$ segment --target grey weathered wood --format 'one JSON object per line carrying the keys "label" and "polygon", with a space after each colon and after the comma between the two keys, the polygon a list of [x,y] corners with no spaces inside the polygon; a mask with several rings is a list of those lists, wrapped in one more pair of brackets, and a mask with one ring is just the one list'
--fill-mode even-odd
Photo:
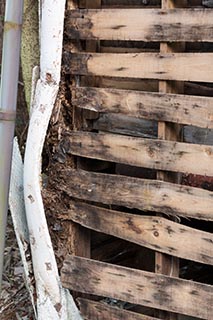
{"label": "grey weathered wood", "polygon": [[138,40],[151,42],[156,41],[176,41],[181,42],[185,41],[190,42],[209,41],[213,41],[212,32],[213,34],[213,14],[212,10],[201,8],[192,8],[190,9],[174,9],[170,10],[154,9],[112,9],[82,10],[70,11],[67,13],[66,28],[66,32],[70,38],[75,39],[117,40]]}
{"label": "grey weathered wood", "polygon": [[158,125],[156,121],[145,120],[143,119],[130,117],[122,114],[102,113],[104,114],[100,114],[99,118],[93,121],[91,125],[92,125],[92,129],[98,130],[101,131],[121,134],[138,137],[155,138],[157,137],[157,131]]}
{"label": "grey weathered wood", "polygon": [[213,0],[202,0],[202,5],[208,8],[213,8]]}
{"label": "grey weathered wood", "polygon": [[85,320],[93,320],[91,319],[98,320],[161,320],[159,319],[148,316],[125,310],[119,308],[113,307],[102,302],[102,303],[85,299],[79,298],[77,300],[80,306],[80,310],[82,315]]}
{"label": "grey weathered wood", "polygon": [[208,128],[213,128],[213,112],[212,108],[213,102],[213,97],[203,97],[175,94],[167,94],[152,92],[139,92],[131,90],[122,90],[106,88],[100,88],[78,87],[75,91],[75,99],[71,100],[73,104],[81,108],[104,113],[109,112],[111,113],[127,115],[133,117],[161,121],[165,121]]}
{"label": "grey weathered wood", "polygon": [[67,147],[67,152],[83,157],[109,161],[113,162],[126,164],[141,167],[168,171],[189,173],[213,176],[213,147],[200,145],[183,143],[174,141],[165,141],[158,139],[145,139],[114,134],[106,133],[95,133],[79,131],[70,133],[69,138],[69,144]]}
{"label": "grey weathered wood", "polygon": [[213,58],[213,53],[130,53],[124,54],[114,53],[75,53],[65,52],[63,56],[65,69],[63,70],[67,73],[70,73],[74,75],[88,75],[112,77],[140,78],[149,79],[169,80],[186,81],[213,82],[213,66],[212,62]]}
{"label": "grey weathered wood", "polygon": [[102,208],[78,202],[73,202],[67,213],[69,219],[87,228],[104,233],[129,241],[156,251],[161,252],[182,258],[196,261],[202,263],[213,265],[213,234],[205,232],[181,225],[177,223],[161,217],[141,216]]}
{"label": "grey weathered wood", "polygon": [[[106,113],[104,113],[99,116],[100,117],[92,122],[92,129],[108,132],[122,134],[132,136],[146,138],[150,138],[154,139],[157,138],[157,129],[158,127],[157,122],[143,119],[130,117],[125,115]],[[183,126],[183,141],[188,143],[208,145],[213,145],[213,129],[207,129],[191,126]]]}
{"label": "grey weathered wood", "polygon": [[205,128],[200,128],[193,126],[185,126],[183,131],[184,137],[184,141],[186,142],[198,144],[209,145],[213,145],[213,129],[207,129],[209,128],[203,129]]}
{"label": "grey weathered wood", "polygon": [[62,283],[64,287],[81,292],[103,296],[121,300],[136,304],[142,305],[187,315],[210,320],[213,313],[213,288],[212,286],[158,274],[118,266],[78,257],[71,256],[67,256],[62,267],[61,276]]}
{"label": "grey weathered wood", "polygon": [[[137,208],[144,211],[149,211],[160,212],[172,215],[178,215],[186,217],[192,217],[198,219],[209,220],[213,220],[213,214],[212,210],[213,204],[213,192],[197,188],[189,187],[161,181],[135,178],[108,174],[104,174],[84,171],[83,170],[61,169],[57,174],[55,182],[58,190],[62,190],[70,196],[76,198],[111,205],[113,204],[130,208]],[[52,181],[54,185],[54,178]]]}

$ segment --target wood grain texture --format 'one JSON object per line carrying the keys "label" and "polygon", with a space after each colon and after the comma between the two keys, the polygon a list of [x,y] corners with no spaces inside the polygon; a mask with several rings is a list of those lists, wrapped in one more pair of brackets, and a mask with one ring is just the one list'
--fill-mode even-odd
{"label": "wood grain texture", "polygon": [[[83,228],[77,224],[75,223],[70,223],[67,227],[69,231],[69,237],[67,238],[67,242],[69,245],[69,252],[76,255],[81,256],[83,256],[89,258],[91,253],[90,242],[90,231],[87,229]],[[78,107],[73,107],[72,113],[72,117],[74,130],[76,130],[82,127],[82,109],[76,108]],[[67,9],[73,10],[77,8],[78,6],[78,1],[76,0],[68,0],[67,3]],[[72,87],[76,86],[76,84],[79,80],[78,77],[73,77],[71,83],[72,81]],[[72,49],[76,52],[78,52],[79,48],[79,43],[75,42]],[[72,293],[74,297],[75,295],[76,297],[76,293]]]}
{"label": "wood grain texture", "polygon": [[212,286],[167,276],[113,265],[83,258],[71,256],[67,256],[62,267],[61,276],[62,283],[64,287],[78,291],[112,298],[132,303],[151,307],[162,310],[167,310],[173,312],[210,320],[213,313],[213,293]]}
{"label": "wood grain texture", "polygon": [[[179,259],[175,257],[160,253],[156,251],[155,258],[155,269],[156,273],[168,275],[176,277],[180,276],[179,275]],[[158,121],[158,138],[167,140],[178,141],[182,141],[182,132],[180,124],[175,123],[162,121]],[[184,83],[176,81],[172,82],[166,81],[159,81],[159,93],[184,93]],[[180,43],[172,43],[160,42],[160,54],[170,54],[174,52],[181,52],[185,51],[185,46],[184,42]],[[180,183],[181,179],[180,173],[174,173],[162,171],[157,171],[157,179],[171,182],[176,183]],[[180,6],[186,7],[189,1],[185,0],[176,1],[170,0],[161,0],[161,9],[166,10],[174,10],[175,7]],[[167,313],[159,311],[156,315],[166,320],[178,320],[178,315],[173,313]],[[162,80],[170,80],[168,79],[159,79]],[[173,218],[173,220],[178,220]]]}
{"label": "wood grain texture", "polygon": [[148,316],[125,310],[110,306],[105,303],[98,302],[80,298],[78,299],[77,299],[80,306],[80,310],[82,315],[85,320],[122,320],[161,320],[159,319]]}
{"label": "wood grain texture", "polygon": [[175,216],[192,217],[198,219],[209,220],[213,220],[213,215],[212,211],[213,203],[213,192],[194,187],[184,186],[162,181],[142,179],[129,177],[83,171],[84,170],[62,169],[57,174],[56,180],[52,179],[52,183],[57,185],[57,189],[63,191],[74,198],[112,205],[125,206],[129,208],[137,208],[144,211],[164,212],[163,213]]}
{"label": "wood grain texture", "polygon": [[109,112],[111,113],[122,114],[134,117],[139,118],[171,122],[188,125],[192,125],[205,128],[213,129],[213,108],[212,110],[213,101],[213,97],[202,97],[177,94],[171,94],[151,92],[137,92],[133,90],[124,90],[105,88],[79,87],[75,89],[75,99],[71,102],[75,105],[81,108],[104,113]]}
{"label": "wood grain texture", "polygon": [[80,131],[78,132],[73,132],[69,134],[69,143],[67,148],[67,152],[76,155],[84,157],[131,165],[140,167],[177,172],[198,174],[210,176],[213,176],[213,146],[206,146],[156,139],[146,139],[107,133],[95,133]]}
{"label": "wood grain texture", "polygon": [[142,137],[151,138],[155,139],[157,136],[157,128],[158,126],[156,121],[146,120],[138,118],[135,118],[120,114],[106,113],[101,113],[98,119],[93,121],[92,124],[92,129],[99,130],[105,132],[117,133],[119,134],[137,137]]}
{"label": "wood grain texture", "polygon": [[99,232],[108,234],[137,244],[148,248],[154,250],[182,258],[191,260],[206,264],[213,265],[213,234],[205,232],[181,225],[175,222],[169,220],[162,217],[142,216],[116,211],[105,209],[79,202],[71,203],[71,207],[67,213],[69,219],[85,227]]}
{"label": "wood grain texture", "polygon": [[213,14],[212,10],[201,8],[192,8],[190,9],[174,9],[170,10],[154,9],[112,9],[90,10],[83,10],[69,11],[67,15],[65,26],[66,26],[65,30],[68,36],[72,39],[85,39],[108,40],[128,40],[153,42],[154,41],[176,41],[181,42],[185,41],[190,42],[208,41],[212,42],[213,40],[212,33],[213,35]]}
{"label": "wood grain texture", "polygon": [[[128,116],[120,114],[110,113],[100,113],[99,119],[92,121],[92,129],[101,131],[106,132],[116,133],[124,135],[146,138],[150,138],[154,139],[157,138],[157,133],[158,125],[156,121],[147,120],[139,118],[135,118]],[[183,141],[187,143],[200,144],[213,146],[213,129],[209,129],[201,128],[193,126],[183,126]],[[84,125],[84,129],[87,130],[88,126]]]}
{"label": "wood grain texture", "polygon": [[65,52],[63,57],[65,68],[65,72],[77,75],[88,75],[114,77],[137,78],[151,79],[168,80],[188,81],[213,82],[213,66],[212,62],[213,58],[213,53],[137,53],[133,54],[90,53],[75,53]]}

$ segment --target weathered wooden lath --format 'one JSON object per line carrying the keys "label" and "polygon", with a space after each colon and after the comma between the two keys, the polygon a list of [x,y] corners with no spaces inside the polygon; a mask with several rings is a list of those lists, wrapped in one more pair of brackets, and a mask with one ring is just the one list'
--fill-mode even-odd
{"label": "weathered wooden lath", "polygon": [[[208,227],[199,227],[199,223],[213,224],[213,191],[197,186],[184,185],[182,175],[201,175],[213,179],[213,141],[201,137],[206,133],[211,138],[213,123],[213,9],[205,7],[203,1],[180,1],[164,0],[160,1],[114,0],[79,1],[79,8],[73,1],[69,0],[64,32],[71,43],[66,46],[63,58],[63,68],[72,81],[71,87],[74,131],[67,133],[64,151],[76,157],[77,169],[65,168],[58,173],[61,182],[57,187],[70,196],[70,209],[67,213],[73,233],[71,247],[72,256],[67,256],[62,269],[62,282],[66,288],[88,295],[79,298],[80,309],[85,319],[132,319],[139,320],[178,319],[178,314],[210,320],[213,314],[213,288],[209,280],[204,283],[182,278],[182,264],[199,263],[204,266],[213,266],[213,236]],[[140,265],[133,259],[116,260],[119,254],[115,248],[117,244],[121,253],[129,246],[146,258],[147,251],[153,259]],[[105,303],[115,299],[118,306],[121,300],[123,309]],[[107,248],[116,258],[110,260],[103,248]],[[199,140],[193,133],[201,132]],[[99,243],[99,255],[94,247]]]}

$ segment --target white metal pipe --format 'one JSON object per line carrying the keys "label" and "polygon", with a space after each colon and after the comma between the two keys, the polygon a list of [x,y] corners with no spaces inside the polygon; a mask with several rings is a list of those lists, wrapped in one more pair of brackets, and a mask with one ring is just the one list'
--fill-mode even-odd
{"label": "white metal pipe", "polygon": [[3,261],[6,225],[7,220],[8,202],[9,185],[11,166],[12,150],[15,121],[15,115],[17,99],[18,77],[19,69],[21,34],[21,30],[23,6],[23,0],[7,0],[6,3],[5,17],[3,42],[2,63],[1,75],[0,98],[0,289],[3,270]]}

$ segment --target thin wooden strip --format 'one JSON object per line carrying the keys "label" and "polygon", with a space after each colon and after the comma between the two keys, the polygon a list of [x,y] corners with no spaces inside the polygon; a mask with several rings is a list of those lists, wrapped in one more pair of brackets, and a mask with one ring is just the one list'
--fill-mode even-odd
{"label": "thin wooden strip", "polygon": [[213,313],[213,288],[212,286],[176,278],[128,268],[118,266],[78,257],[68,256],[64,262],[61,275],[62,283],[64,287],[78,291],[112,298],[137,304],[187,315],[210,320]]}
{"label": "thin wooden strip", "polygon": [[87,228],[114,236],[137,244],[148,248],[154,250],[182,258],[191,260],[206,264],[213,265],[213,234],[205,232],[181,225],[177,223],[161,217],[142,216],[105,209],[79,202],[71,203],[71,207],[67,213],[69,219]]}
{"label": "thin wooden strip", "polygon": [[[87,200],[110,205],[115,204],[113,205],[125,206],[129,208],[137,208],[144,211],[162,212],[167,214],[184,216],[185,217],[192,217],[198,219],[209,220],[213,220],[213,215],[212,211],[213,203],[213,192],[193,187],[179,185],[167,182],[135,178],[108,174],[104,174],[84,171],[83,170],[61,169],[57,174],[55,181],[58,190],[62,190],[70,196],[78,199]],[[52,183],[54,184],[54,179],[52,179]]]}
{"label": "thin wooden strip", "polygon": [[150,42],[157,41],[176,41],[180,42],[207,41],[213,41],[212,33],[213,35],[213,11],[211,10],[200,8],[192,8],[190,9],[174,9],[170,10],[154,9],[112,9],[90,10],[82,10],[70,11],[68,12],[65,26],[67,35],[72,39],[87,39],[110,40],[119,40],[146,41]]}
{"label": "thin wooden strip", "polygon": [[213,102],[213,98],[209,97],[203,97],[174,94],[167,94],[151,92],[137,92],[133,90],[124,90],[105,88],[79,87],[75,89],[75,95],[76,99],[72,101],[73,104],[81,108],[99,112],[103,112],[118,113],[138,118],[148,119],[160,121],[165,121],[207,128],[213,128],[213,112],[212,108]]}
{"label": "thin wooden strip", "polygon": [[159,319],[148,316],[125,310],[110,306],[105,303],[102,303],[85,299],[79,298],[77,300],[80,306],[80,310],[82,315],[85,320],[122,320],[154,320],[161,320]]}
{"label": "thin wooden strip", "polygon": [[112,77],[141,78],[149,79],[170,80],[188,81],[213,82],[212,73],[213,75],[213,53],[147,53],[123,54],[115,53],[117,54],[105,53],[75,53],[65,52],[63,56],[65,68],[65,72],[77,75],[88,75]]}
{"label": "thin wooden strip", "polygon": [[210,176],[213,176],[213,147],[179,142],[156,139],[146,139],[126,136],[122,135],[106,133],[97,133],[78,131],[80,132],[71,132],[69,135],[69,143],[67,147],[67,152],[76,155],[88,158],[103,160],[135,166],[168,171],[187,173],[198,174]]}

